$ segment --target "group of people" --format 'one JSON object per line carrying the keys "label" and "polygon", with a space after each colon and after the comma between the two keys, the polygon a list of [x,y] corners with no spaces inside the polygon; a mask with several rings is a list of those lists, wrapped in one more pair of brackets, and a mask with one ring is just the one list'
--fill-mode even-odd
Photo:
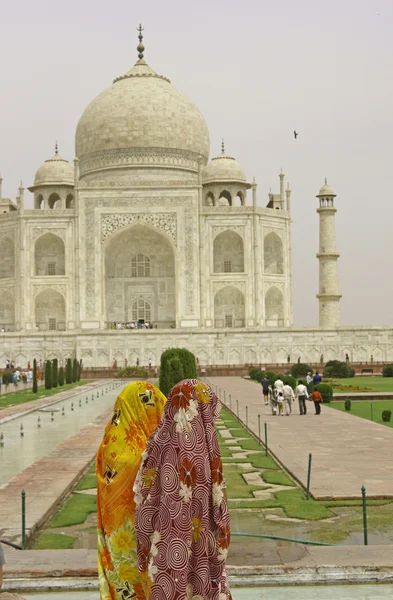
{"label": "group of people", "polygon": [[307,400],[313,401],[316,415],[321,414],[322,394],[314,387],[321,383],[322,377],[317,371],[313,377],[311,373],[307,373],[306,386],[302,380],[299,380],[297,385],[294,390],[291,385],[285,384],[280,378],[276,379],[273,386],[266,376],[262,379],[261,385],[265,405],[271,407],[272,415],[289,416],[292,412],[292,404],[296,399],[298,402],[300,416],[307,415]]}
{"label": "group of people", "polygon": [[139,322],[125,322],[127,323],[115,322],[111,323],[110,328],[113,329],[119,330],[128,329],[134,330],[135,329],[150,329],[157,328],[157,325],[153,326],[153,324],[148,322],[143,322],[137,321]]}
{"label": "group of people", "polygon": [[231,600],[225,566],[230,538],[230,524],[220,452],[214,424],[220,409],[220,403],[210,386],[196,379],[182,381],[174,386],[166,399],[156,387],[149,383],[140,381],[129,384],[122,390],[115,403],[113,416],[105,428],[104,436],[97,455],[96,468],[98,482],[97,497],[99,586],[102,600],[113,600],[162,598],[168,600],[203,600]]}

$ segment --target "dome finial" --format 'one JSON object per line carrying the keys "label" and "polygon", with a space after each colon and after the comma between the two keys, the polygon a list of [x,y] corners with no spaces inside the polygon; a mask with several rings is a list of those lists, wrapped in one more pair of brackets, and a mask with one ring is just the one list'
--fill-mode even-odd
{"label": "dome finial", "polygon": [[327,185],[327,177],[325,177],[325,185]]}
{"label": "dome finial", "polygon": [[225,151],[224,138],[222,138],[221,150],[222,154],[225,154]]}
{"label": "dome finial", "polygon": [[56,139],[55,146],[55,155],[58,155],[58,144]]}
{"label": "dome finial", "polygon": [[143,60],[144,52],[145,48],[142,42],[143,38],[142,31],[144,30],[141,23],[137,29],[137,30],[139,33],[138,37],[139,41],[139,43],[137,47],[138,52],[138,56],[139,60]]}

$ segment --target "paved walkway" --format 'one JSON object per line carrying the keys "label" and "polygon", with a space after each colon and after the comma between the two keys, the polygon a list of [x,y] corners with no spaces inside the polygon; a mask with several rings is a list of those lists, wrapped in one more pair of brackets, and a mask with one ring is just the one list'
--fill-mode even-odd
{"label": "paved walkway", "polygon": [[104,428],[112,413],[111,408],[98,416],[94,421],[87,425],[76,435],[68,439],[57,447],[47,456],[36,462],[19,474],[14,477],[6,484],[0,487],[0,536],[17,543],[21,543],[21,492],[24,488],[26,492],[26,526],[27,536],[31,535],[46,519],[73,487],[95,455],[103,434]]}
{"label": "paved walkway", "polygon": [[232,399],[232,409],[236,414],[238,398],[240,418],[245,422],[246,418],[246,406],[248,406],[248,423],[251,430],[258,435],[258,414],[261,414],[261,429],[263,438],[263,422],[268,423],[268,449],[296,480],[306,487],[307,477],[308,455],[312,452],[311,494],[317,499],[360,498],[362,485],[366,486],[368,498],[393,497],[393,429],[322,405],[322,414],[316,419],[312,402],[307,402],[308,414],[301,419],[296,404],[292,416],[286,417],[273,416],[269,407],[264,405],[260,386],[250,381],[235,377],[213,377],[208,380],[221,391],[220,396],[224,401],[224,392],[229,407],[229,393]]}

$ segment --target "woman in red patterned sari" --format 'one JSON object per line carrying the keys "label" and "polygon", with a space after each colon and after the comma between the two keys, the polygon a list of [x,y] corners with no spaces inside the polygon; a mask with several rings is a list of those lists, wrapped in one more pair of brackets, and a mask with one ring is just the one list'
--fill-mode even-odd
{"label": "woman in red patterned sari", "polygon": [[228,585],[225,564],[230,538],[230,524],[219,447],[214,422],[220,411],[220,402],[209,386],[197,380],[185,380],[176,385],[170,392],[160,424],[148,441],[146,453],[135,482],[136,523],[138,558],[138,566],[146,600],[230,600],[231,596]]}

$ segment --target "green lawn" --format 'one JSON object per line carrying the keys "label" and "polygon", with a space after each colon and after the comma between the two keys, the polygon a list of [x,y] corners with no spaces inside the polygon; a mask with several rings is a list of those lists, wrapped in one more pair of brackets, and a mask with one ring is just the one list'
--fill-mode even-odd
{"label": "green lawn", "polygon": [[69,497],[64,505],[56,515],[51,520],[48,525],[49,528],[65,527],[84,523],[88,515],[88,514],[96,512],[96,496],[78,494],[74,494]]}
{"label": "green lawn", "polygon": [[[393,420],[386,422],[382,421],[382,412],[385,410],[391,410],[393,416],[393,401],[387,400],[373,401],[371,402],[362,400],[360,401],[351,400],[351,410],[349,414],[361,417],[365,419],[372,420],[377,423],[392,427],[393,427]],[[328,406],[337,410],[345,411],[345,403],[340,401],[336,401],[329,404]]]}
{"label": "green lawn", "polygon": [[[91,380],[82,380],[78,382],[70,384],[64,384],[64,386],[55,388],[48,390],[43,386],[38,387],[38,391],[35,395],[31,389],[22,389],[24,384],[19,384],[19,389],[16,391],[10,391],[15,388],[13,384],[9,384],[9,392],[1,395],[0,398],[0,410],[9,406],[22,404],[45,397],[50,397],[63,391],[67,391],[85,384],[91,382]],[[4,391],[4,386],[2,386],[2,387]]]}
{"label": "green lawn", "polygon": [[73,537],[66,535],[50,533],[43,533],[39,538],[37,542],[34,547],[35,550],[58,549],[70,549],[73,547],[74,539]]}
{"label": "green lawn", "polygon": [[[340,379],[333,379],[332,382],[334,393],[345,393],[345,391],[353,393],[364,391],[393,392],[393,378],[378,376],[357,376],[359,377]],[[343,386],[346,389],[342,389]]]}

